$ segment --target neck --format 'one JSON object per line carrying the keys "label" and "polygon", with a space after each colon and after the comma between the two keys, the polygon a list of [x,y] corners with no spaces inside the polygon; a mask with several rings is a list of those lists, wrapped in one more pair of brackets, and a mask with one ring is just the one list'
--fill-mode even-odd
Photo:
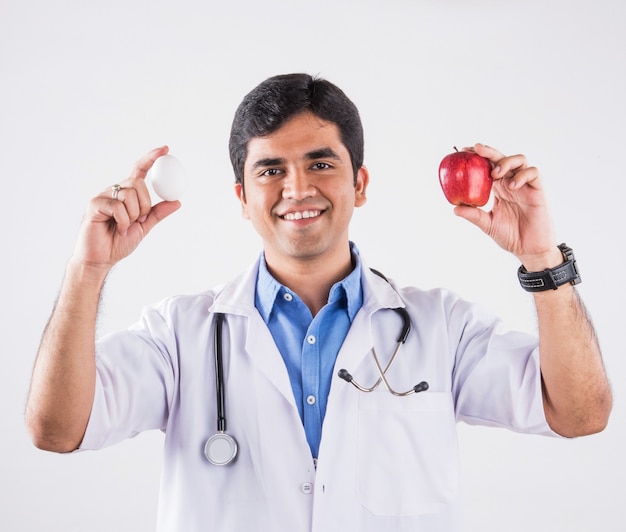
{"label": "neck", "polygon": [[314,317],[327,302],[331,287],[346,277],[354,269],[349,244],[344,250],[331,259],[327,256],[311,258],[293,258],[286,261],[282,258],[277,260],[265,254],[266,263],[269,271],[276,280],[298,295],[307,306]]}

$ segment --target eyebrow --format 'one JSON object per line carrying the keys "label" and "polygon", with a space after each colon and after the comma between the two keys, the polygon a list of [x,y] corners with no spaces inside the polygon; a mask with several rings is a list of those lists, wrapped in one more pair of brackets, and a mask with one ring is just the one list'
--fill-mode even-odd
{"label": "eyebrow", "polygon": [[[322,148],[316,149],[306,153],[303,157],[308,160],[327,159],[341,160],[338,154],[330,147],[324,147]],[[267,167],[280,166],[285,163],[285,158],[269,157],[260,159],[254,162],[251,169],[265,168]]]}
{"label": "eyebrow", "polygon": [[255,161],[251,168],[255,169],[264,167],[279,166],[284,163],[284,158],[263,158]]}
{"label": "eyebrow", "polygon": [[314,150],[305,154],[305,158],[309,160],[320,159],[331,159],[340,160],[339,154],[338,156],[335,151],[329,147],[326,147]]}

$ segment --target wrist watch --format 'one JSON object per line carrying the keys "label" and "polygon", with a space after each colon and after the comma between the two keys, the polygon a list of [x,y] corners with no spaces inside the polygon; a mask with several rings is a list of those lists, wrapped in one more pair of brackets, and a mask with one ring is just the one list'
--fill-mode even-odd
{"label": "wrist watch", "polygon": [[564,262],[557,267],[537,272],[528,272],[522,264],[518,270],[518,279],[523,289],[530,292],[539,292],[549,290],[555,290],[560,286],[568,283],[574,285],[579,284],[581,281],[576,262],[572,249],[564,243],[558,246],[564,257]]}

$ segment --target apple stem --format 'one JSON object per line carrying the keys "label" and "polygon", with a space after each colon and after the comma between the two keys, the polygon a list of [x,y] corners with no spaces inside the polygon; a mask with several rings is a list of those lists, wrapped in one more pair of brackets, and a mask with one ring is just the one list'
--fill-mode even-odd
{"label": "apple stem", "polygon": [[456,146],[453,146],[453,147],[456,152],[460,152],[459,151]]}

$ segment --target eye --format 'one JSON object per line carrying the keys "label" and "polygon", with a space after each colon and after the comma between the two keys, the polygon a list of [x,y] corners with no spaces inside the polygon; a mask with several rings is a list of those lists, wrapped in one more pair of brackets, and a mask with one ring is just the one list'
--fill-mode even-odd
{"label": "eye", "polygon": [[278,175],[280,172],[280,170],[276,168],[269,168],[261,173],[260,175],[263,176],[272,177]]}
{"label": "eye", "polygon": [[312,168],[316,170],[323,170],[332,168],[333,167],[329,164],[325,162],[317,162],[313,164]]}

